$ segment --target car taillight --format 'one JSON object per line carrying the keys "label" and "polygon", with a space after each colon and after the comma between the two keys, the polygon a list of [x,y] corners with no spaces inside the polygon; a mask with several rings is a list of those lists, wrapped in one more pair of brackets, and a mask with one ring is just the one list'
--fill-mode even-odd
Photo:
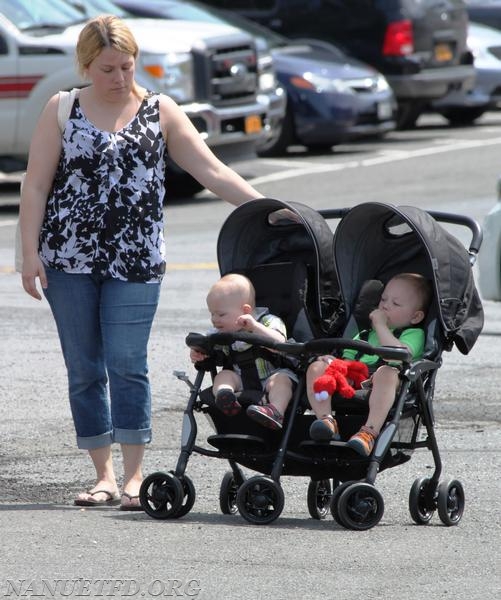
{"label": "car taillight", "polygon": [[412,23],[408,20],[400,20],[402,21],[391,22],[387,27],[383,44],[383,54],[386,56],[404,56],[410,54],[414,51],[414,41]]}

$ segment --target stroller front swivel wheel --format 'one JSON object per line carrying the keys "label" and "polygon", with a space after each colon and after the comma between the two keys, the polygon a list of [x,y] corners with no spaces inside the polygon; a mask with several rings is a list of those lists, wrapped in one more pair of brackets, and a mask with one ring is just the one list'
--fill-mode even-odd
{"label": "stroller front swivel wheel", "polygon": [[325,518],[329,511],[330,504],[332,493],[332,486],[329,479],[325,479],[320,481],[310,480],[307,493],[307,504],[310,516],[315,519],[321,520]]}
{"label": "stroller front swivel wheel", "polygon": [[278,518],[282,511],[284,506],[284,494],[280,484],[268,477],[260,476],[254,476],[245,481],[238,490],[236,500],[238,509],[243,518],[249,522],[255,524],[268,524]]}
{"label": "stroller front swivel wheel", "polygon": [[412,518],[417,525],[424,525],[429,523],[434,513],[436,506],[434,499],[432,504],[429,497],[430,493],[428,488],[431,484],[431,478],[423,477],[415,480],[411,488],[409,495],[409,511]]}
{"label": "stroller front swivel wheel", "polygon": [[224,476],[221,483],[219,497],[219,501],[221,512],[224,514],[236,514],[238,511],[236,500],[239,486],[232,471],[227,471]]}
{"label": "stroller front swivel wheel", "polygon": [[356,482],[346,487],[340,494],[337,501],[337,514],[341,525],[349,529],[362,531],[370,529],[378,523],[382,517],[384,512],[384,503],[382,495],[372,484]]}
{"label": "stroller front swivel wheel", "polygon": [[343,525],[340,520],[338,512],[338,501],[341,494],[346,488],[355,483],[356,482],[351,480],[346,482],[340,483],[336,486],[334,488],[331,499],[330,504],[330,510],[332,515],[334,519],[339,525]]}
{"label": "stroller front swivel wheel", "polygon": [[191,479],[186,475],[182,475],[179,479],[181,483],[183,491],[183,496],[180,507],[172,516],[176,518],[182,517],[189,513],[195,503],[196,495],[195,487]]}
{"label": "stroller front swivel wheel", "polygon": [[438,487],[437,505],[439,517],[443,524],[448,526],[457,525],[461,519],[464,510],[465,500],[465,496],[463,487],[460,481],[456,480],[441,482]]}
{"label": "stroller front swivel wheel", "polygon": [[185,496],[182,483],[173,473],[155,472],[144,479],[141,486],[139,494],[141,505],[146,513],[150,516],[157,519],[165,519],[177,517]]}

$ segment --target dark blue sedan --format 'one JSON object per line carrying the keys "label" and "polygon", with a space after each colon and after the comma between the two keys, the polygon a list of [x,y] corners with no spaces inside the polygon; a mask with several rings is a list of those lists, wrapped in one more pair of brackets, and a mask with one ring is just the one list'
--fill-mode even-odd
{"label": "dark blue sedan", "polygon": [[396,102],[386,79],[374,69],[347,56],[334,46],[313,40],[290,40],[239,16],[203,5],[191,0],[113,0],[117,5],[134,15],[144,17],[157,17],[200,21],[225,22],[246,30],[254,36],[259,51],[272,53],[277,79],[286,91],[288,100],[285,118],[276,135],[258,149],[258,155],[265,156],[284,154],[290,145],[300,144],[314,150],[327,149],[336,144],[361,137],[380,136],[395,129]]}

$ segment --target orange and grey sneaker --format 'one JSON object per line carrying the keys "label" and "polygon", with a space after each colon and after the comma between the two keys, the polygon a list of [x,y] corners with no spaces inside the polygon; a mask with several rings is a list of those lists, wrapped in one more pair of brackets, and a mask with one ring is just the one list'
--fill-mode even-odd
{"label": "orange and grey sneaker", "polygon": [[348,440],[347,445],[349,447],[355,451],[359,454],[363,456],[369,456],[371,453],[377,436],[374,431],[370,427],[362,426],[359,432],[354,435]]}
{"label": "orange and grey sneaker", "polygon": [[310,427],[309,433],[312,440],[317,441],[339,440],[340,438],[338,426],[336,421],[332,415],[327,415],[319,419],[315,420]]}

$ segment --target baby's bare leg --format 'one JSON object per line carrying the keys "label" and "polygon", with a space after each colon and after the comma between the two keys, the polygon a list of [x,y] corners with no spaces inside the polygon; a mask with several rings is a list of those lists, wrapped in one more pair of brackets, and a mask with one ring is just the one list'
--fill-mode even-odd
{"label": "baby's bare leg", "polygon": [[215,399],[215,404],[217,408],[227,416],[235,416],[240,412],[241,406],[234,393],[242,389],[242,384],[240,376],[231,370],[223,370],[218,373],[214,379],[213,388],[213,392]]}
{"label": "baby's bare leg", "polygon": [[398,372],[396,368],[384,365],[376,370],[372,377],[372,388],[369,399],[369,414],[365,425],[371,429],[378,435],[394,402],[397,388],[399,383]]}
{"label": "baby's bare leg", "polygon": [[310,406],[317,418],[321,419],[323,417],[331,414],[331,397],[321,401],[316,399],[313,388],[313,384],[316,379],[324,374],[329,362],[321,358],[310,364],[307,370],[306,377],[307,395]]}
{"label": "baby's bare leg", "polygon": [[270,404],[273,404],[283,416],[292,397],[293,389],[291,379],[284,373],[276,373],[271,375],[266,384],[266,390]]}

